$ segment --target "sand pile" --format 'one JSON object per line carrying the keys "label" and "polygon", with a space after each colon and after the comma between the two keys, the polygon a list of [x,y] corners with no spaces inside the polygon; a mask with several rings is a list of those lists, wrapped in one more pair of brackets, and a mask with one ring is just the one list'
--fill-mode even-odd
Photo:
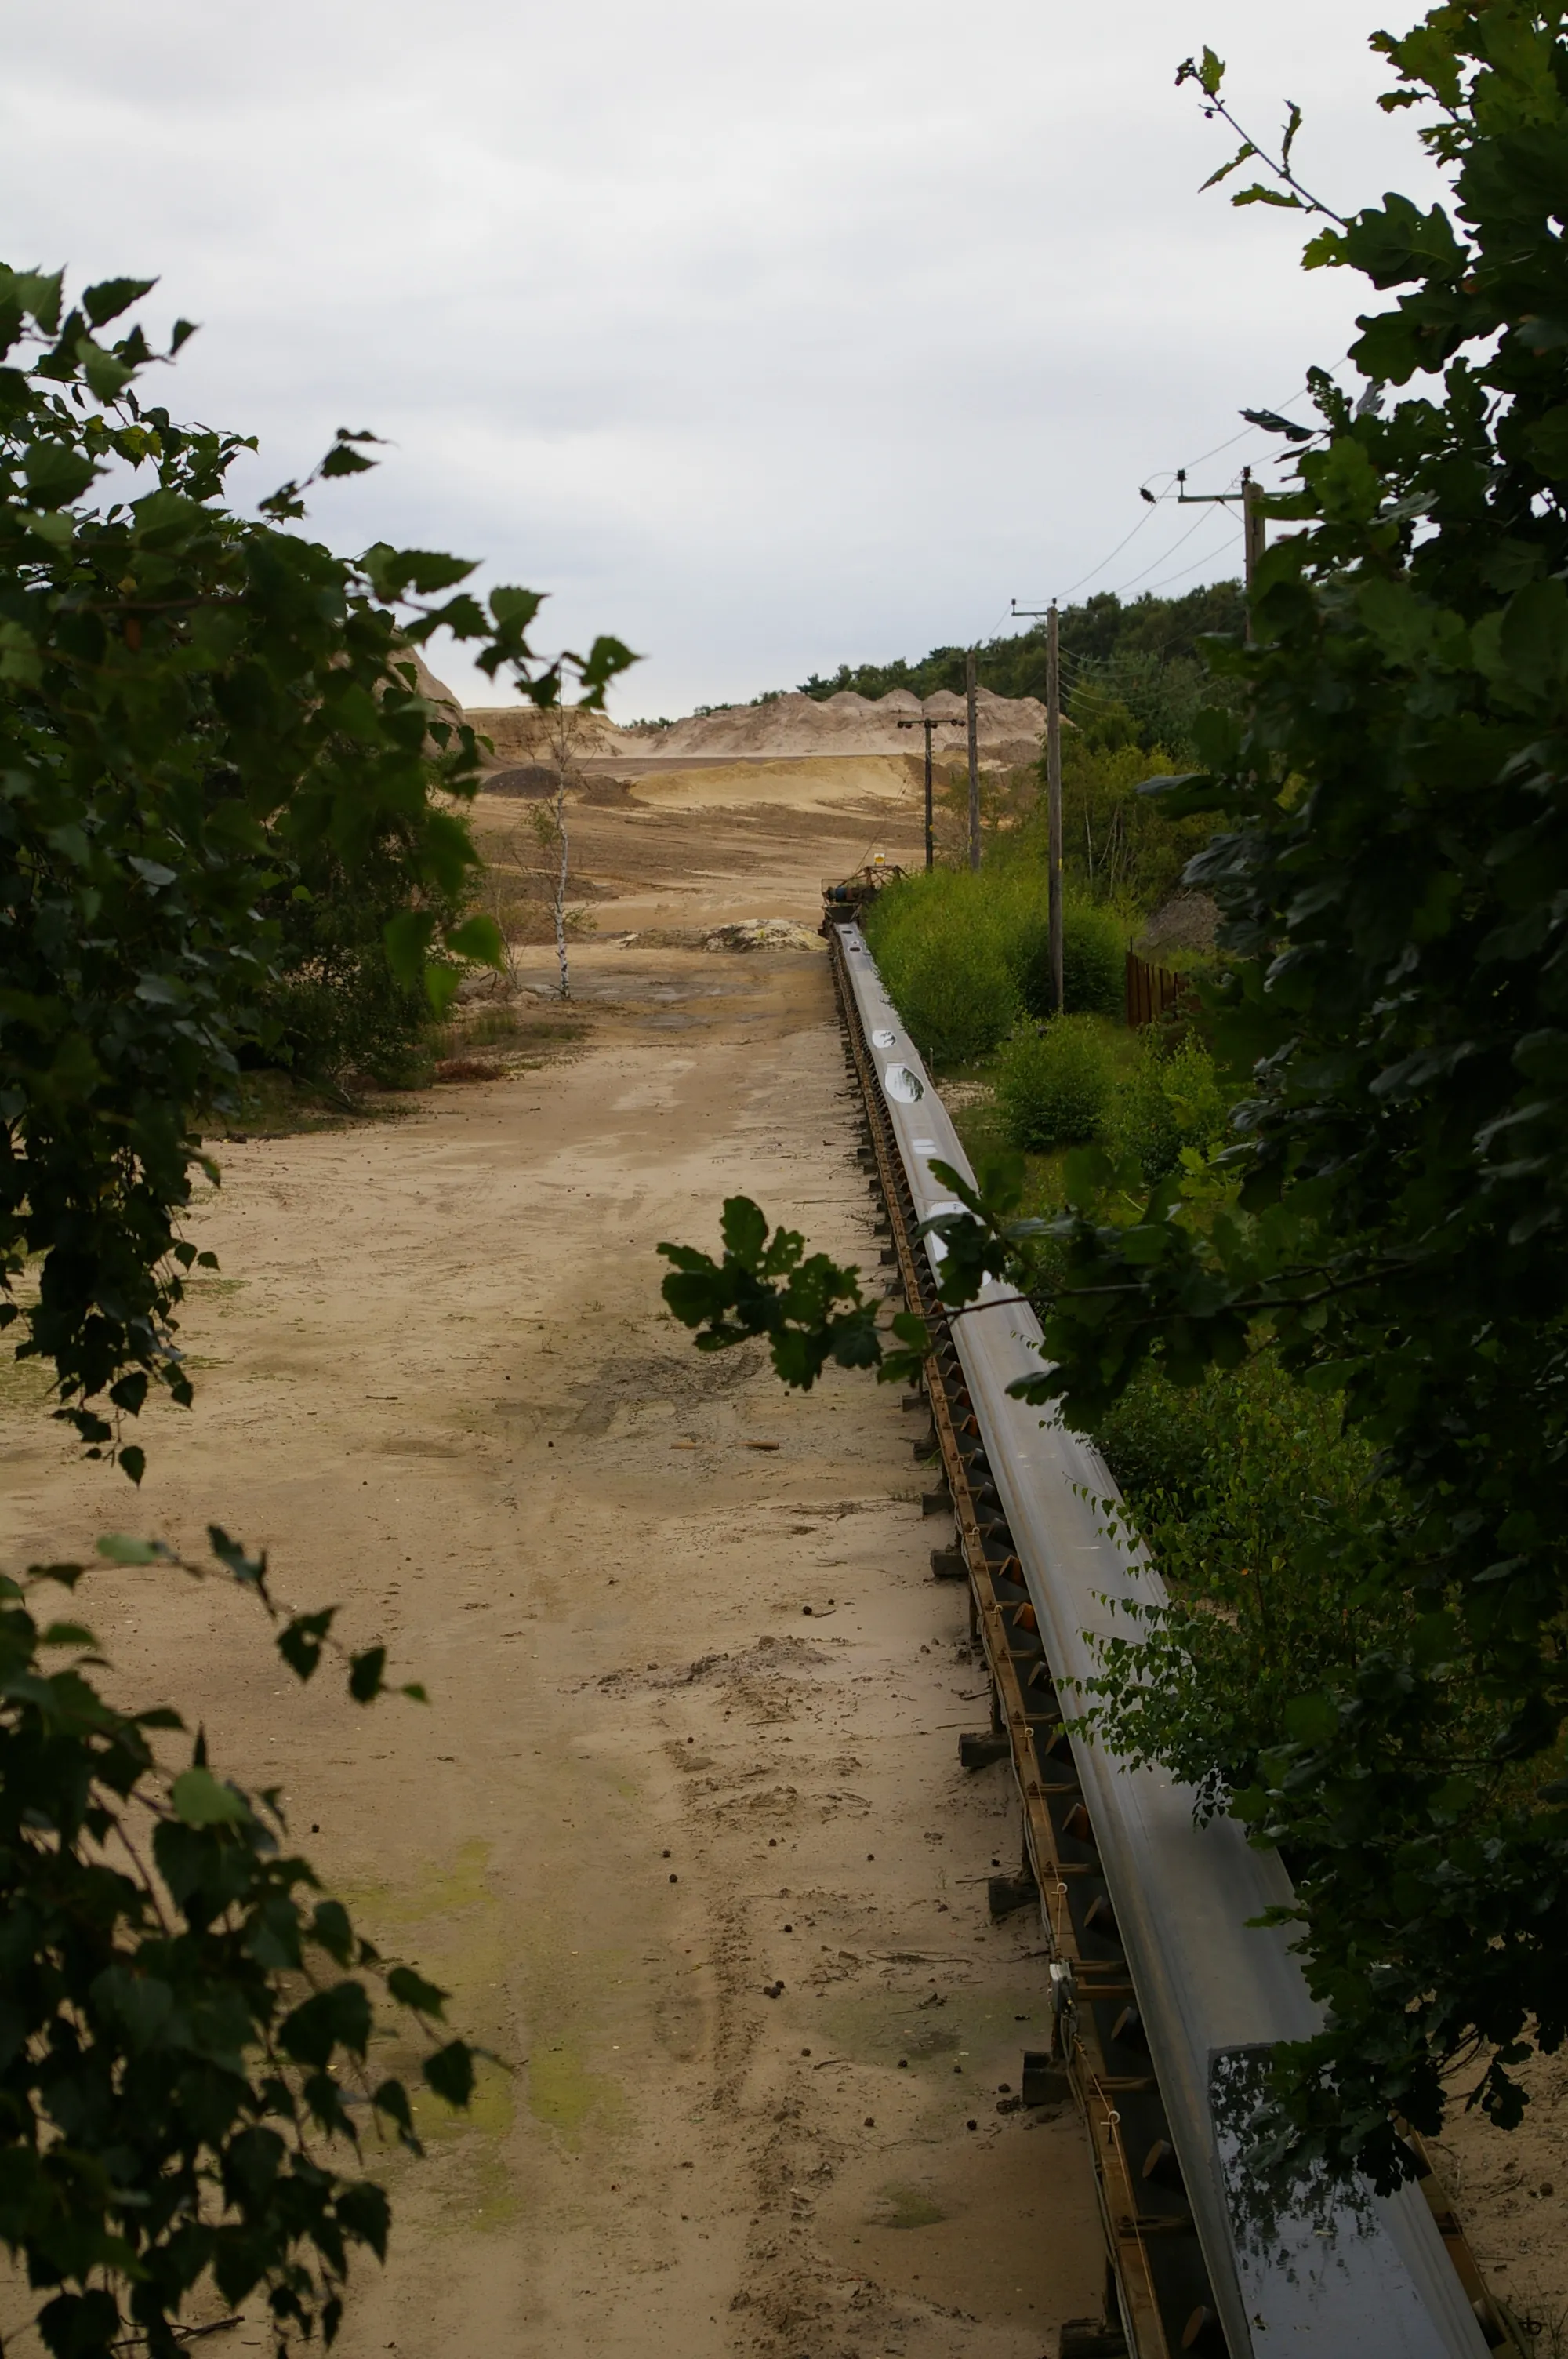
{"label": "sand pile", "polygon": [[735,921],[719,927],[704,938],[703,946],[706,951],[731,951],[744,952],[761,949],[816,950],[818,946],[817,937],[794,921],[780,918]]}
{"label": "sand pile", "polygon": [[632,733],[621,729],[603,713],[566,707],[545,712],[527,703],[514,706],[468,708],[465,717],[481,735],[492,740],[495,766],[557,765],[564,754],[570,762],[594,762],[636,752]]}
{"label": "sand pile", "polygon": [[[759,705],[732,707],[677,722],[664,730],[623,732],[663,758],[898,755],[924,747],[919,727],[900,728],[900,722],[918,723],[924,714],[941,722],[933,744],[946,760],[963,754],[967,743],[964,698],[944,691],[922,702],[908,691],[896,690],[876,701],[845,690],[824,701],[792,693]],[[979,741],[982,758],[991,765],[1026,762],[1037,758],[1045,724],[1044,706],[1033,699],[1009,700],[982,690],[978,700]]]}
{"label": "sand pile", "polygon": [[[896,690],[876,701],[846,690],[822,702],[795,692],[760,704],[724,708],[661,726],[619,727],[603,714],[578,711],[541,713],[528,706],[470,709],[466,717],[492,742],[496,769],[554,764],[562,757],[590,769],[626,764],[631,776],[640,769],[741,761],[898,757],[924,752],[923,714],[939,722],[933,746],[945,766],[964,759],[967,745],[965,699],[945,690],[922,702],[908,691]],[[982,690],[977,701],[980,760],[989,768],[1033,762],[1041,753],[1045,709],[1036,699],[1007,699]]]}
{"label": "sand pile", "polygon": [[649,949],[700,949],[706,951],[751,951],[758,950],[820,950],[819,936],[787,918],[735,920],[714,928],[654,928],[629,933],[622,938],[622,947]]}

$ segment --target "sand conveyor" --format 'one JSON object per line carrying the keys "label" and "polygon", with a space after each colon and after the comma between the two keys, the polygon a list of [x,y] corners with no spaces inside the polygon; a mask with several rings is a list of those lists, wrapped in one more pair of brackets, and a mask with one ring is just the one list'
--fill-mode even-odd
{"label": "sand conveyor", "polygon": [[1511,2339],[1486,2296],[1462,2234],[1431,2177],[1410,2181],[1391,2198],[1321,2183],[1293,2190],[1282,2207],[1240,2167],[1260,2060],[1274,2043],[1310,2036],[1320,2021],[1286,1931],[1250,1922],[1292,1894],[1285,1870],[1226,1816],[1197,1826],[1190,1790],[1154,1770],[1134,1769],[1064,1729],[1076,1683],[1095,1674],[1092,1638],[1112,1628],[1115,1600],[1161,1601],[1159,1575],[1106,1526],[1115,1483],[1093,1447],[1007,1390],[1039,1364],[1041,1332],[1031,1311],[994,1280],[963,1316],[944,1317],[932,1283],[942,1245],[918,1236],[920,1223],[957,1205],[930,1169],[934,1160],[969,1171],[955,1129],[883,986],[852,910],[833,911],[827,929],[849,1060],[865,1107],[864,1164],[886,1208],[899,1288],[936,1339],[914,1407],[931,1413],[925,1447],[940,1454],[957,1546],[934,1553],[934,1571],[966,1580],[993,1689],[992,1729],[962,1740],[968,1767],[1010,1756],[1022,1798],[1025,1855],[1019,1876],[996,1879],[992,1908],[1038,1907],[1054,1999],[1052,2050],[1025,2058],[1025,2100],[1074,2095],[1091,2145],[1108,2263],[1107,2315],[1063,2348],[1163,2359],[1186,2352],[1229,2359],[1476,2359]]}

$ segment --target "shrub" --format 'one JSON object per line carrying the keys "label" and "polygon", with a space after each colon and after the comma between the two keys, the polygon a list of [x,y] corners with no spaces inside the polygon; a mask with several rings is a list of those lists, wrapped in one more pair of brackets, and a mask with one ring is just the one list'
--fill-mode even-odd
{"label": "shrub", "polygon": [[1104,906],[1068,896],[1064,906],[1064,995],[1067,1014],[1090,1013],[1120,1019],[1125,1012],[1127,930],[1116,913]]}
{"label": "shrub", "polygon": [[1087,1140],[1097,1134],[1114,1084],[1114,1055],[1111,1043],[1096,1017],[1067,1014],[1043,1027],[1023,1026],[1012,1036],[1000,1062],[997,1092],[1011,1141],[1019,1147],[1041,1149]]}
{"label": "shrub", "polygon": [[938,871],[903,880],[884,894],[868,917],[867,933],[888,990],[923,1055],[938,1066],[960,1063],[987,1054],[1005,1037],[1020,1013],[1020,996],[1004,951],[1005,929],[984,889],[986,879],[967,871]]}
{"label": "shrub", "polygon": [[[1120,1017],[1125,1008],[1126,926],[1115,910],[1087,898],[1069,886],[1064,899],[1064,1012]],[[1000,869],[989,879],[997,923],[1018,995],[1026,1012],[1043,1021],[1054,1015],[1049,952],[1047,876],[1035,864],[1021,863]]]}
{"label": "shrub", "polygon": [[1169,1051],[1146,1038],[1134,1064],[1113,1093],[1099,1131],[1102,1144],[1118,1162],[1135,1159],[1144,1180],[1152,1186],[1175,1167],[1182,1147],[1212,1146],[1225,1133],[1227,1104],[1214,1061],[1202,1043],[1189,1037]]}
{"label": "shrub", "polygon": [[[1051,1014],[1046,876],[1034,863],[1017,860],[979,872],[941,869],[903,880],[884,894],[868,917],[867,934],[888,989],[923,1054],[949,1066],[987,1054],[1003,1039],[1022,1011],[1045,1020]],[[1064,975],[1066,1012],[1119,1016],[1124,1006],[1125,928],[1116,912],[1069,892],[1064,909]]]}
{"label": "shrub", "polygon": [[1303,1390],[1267,1351],[1231,1370],[1210,1369],[1196,1385],[1181,1386],[1148,1364],[1095,1430],[1095,1439],[1120,1485],[1131,1521],[1170,1587],[1171,1605],[1142,1617],[1138,1635],[1114,1637],[1102,1652],[1102,1675],[1091,1687],[1099,1736],[1131,1760],[1161,1759],[1198,1788],[1207,1811],[1255,1777],[1262,1756],[1288,1724],[1285,1709],[1303,1683],[1343,1676],[1404,1619],[1401,1601],[1370,1599],[1346,1573],[1370,1548],[1378,1504],[1377,1457],[1364,1438],[1344,1431],[1342,1395]]}
{"label": "shrub", "polygon": [[[260,906],[277,929],[274,975],[259,996],[274,1033],[264,1061],[281,1063],[306,1081],[333,1082],[357,1074],[384,1086],[406,1086],[428,1065],[438,1025],[429,995],[409,993],[389,965],[384,945],[386,928],[409,903],[408,848],[397,824],[384,827],[351,864],[330,846],[318,847],[285,873]],[[463,916],[467,886],[446,892],[427,886],[419,899],[449,929]]]}
{"label": "shrub", "polygon": [[[1167,1580],[1206,1594],[1211,1582],[1252,1562],[1264,1549],[1253,1519],[1281,1515],[1283,1502],[1350,1509],[1374,1477],[1374,1452],[1363,1440],[1344,1430],[1342,1397],[1333,1392],[1307,1392],[1293,1382],[1272,1354],[1264,1351],[1232,1370],[1210,1368],[1195,1385],[1176,1385],[1154,1364],[1146,1365],[1094,1429],[1094,1438],[1144,1530],[1157,1520],[1171,1527],[1159,1560]],[[1250,1502],[1236,1525],[1237,1547],[1216,1550],[1212,1536],[1200,1544],[1194,1528],[1222,1492],[1235,1502]]]}

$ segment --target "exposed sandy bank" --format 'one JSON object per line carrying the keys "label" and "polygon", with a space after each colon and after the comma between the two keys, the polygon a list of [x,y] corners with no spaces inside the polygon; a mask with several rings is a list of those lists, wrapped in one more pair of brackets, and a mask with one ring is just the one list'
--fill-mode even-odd
{"label": "exposed sandy bank", "polygon": [[[600,713],[541,714],[527,706],[474,708],[466,716],[492,741],[497,765],[535,763],[557,757],[564,747],[577,762],[676,765],[687,761],[884,756],[899,759],[924,749],[924,732],[916,725],[923,713],[941,723],[934,733],[934,750],[945,763],[966,758],[967,721],[964,699],[944,690],[922,702],[903,690],[872,701],[846,691],[824,701],[795,694],[687,717],[661,729],[643,724],[622,728]],[[977,704],[978,750],[987,766],[1019,765],[1038,758],[1045,723],[1044,707],[1034,699],[1010,700],[981,690]]]}

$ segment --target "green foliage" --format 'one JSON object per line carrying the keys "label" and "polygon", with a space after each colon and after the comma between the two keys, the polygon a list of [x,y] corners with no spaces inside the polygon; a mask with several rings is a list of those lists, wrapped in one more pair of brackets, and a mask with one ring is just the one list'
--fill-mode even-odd
{"label": "green foliage", "polygon": [[[1076,730],[1098,745],[1136,745],[1143,751],[1190,747],[1198,712],[1216,701],[1216,682],[1206,660],[1195,656],[1164,656],[1153,649],[1122,647],[1102,660],[1066,665],[1066,711]],[[1239,603],[1228,636],[1240,634]]]}
{"label": "green foliage", "polygon": [[[1064,1006],[1065,1014],[1094,1014],[1119,1020],[1124,1016],[1126,989],[1127,925],[1116,910],[1081,897],[1068,886],[1063,894]],[[1033,960],[1025,1003],[1041,1012],[1049,993],[1048,941],[1044,957]]]}
{"label": "green foliage", "polygon": [[[1208,634],[1239,635],[1245,616],[1240,584],[1233,580],[1202,587],[1172,600],[1145,594],[1125,606],[1114,593],[1098,593],[1081,604],[1060,610],[1059,646],[1070,677],[1099,678],[1101,667],[1121,665],[1111,676],[1119,681],[1159,682],[1162,669],[1184,665],[1180,686],[1160,687],[1149,715],[1167,710],[1162,700],[1175,695],[1193,701],[1198,642]],[[944,690],[962,694],[965,683],[966,649],[945,646],[914,663],[901,658],[888,664],[843,665],[828,679],[815,674],[800,684],[801,691],[821,701],[847,690],[874,699],[902,688],[923,699]],[[1045,627],[1039,625],[987,642],[978,649],[977,674],[980,687],[1005,697],[1045,699]],[[1141,688],[1129,700],[1142,715]],[[1167,742],[1180,742],[1166,729]]]}
{"label": "green foliage", "polygon": [[1303,1390],[1265,1352],[1233,1371],[1209,1370],[1195,1386],[1177,1387],[1149,1364],[1101,1421],[1094,1435],[1122,1490],[1126,1516],[1172,1592],[1170,1606],[1130,1615],[1136,1625],[1106,1648],[1090,1712],[1097,1737],[1130,1761],[1160,1763],[1197,1788],[1206,1816],[1253,1784],[1297,1697],[1352,1675],[1368,1647],[1397,1636],[1410,1618],[1400,1598],[1348,1575],[1365,1550],[1361,1533],[1371,1524],[1376,1461],[1366,1442],[1344,1432],[1338,1397]]}
{"label": "green foliage", "polygon": [[[614,640],[540,669],[526,645],[537,593],[497,589],[485,610],[462,588],[465,560],[379,545],[350,562],[297,532],[308,484],[287,483],[249,520],[224,506],[225,473],[245,442],[141,406],[134,386],[153,357],[138,326],[109,346],[95,332],[146,290],[140,281],[104,282],[65,316],[60,277],[0,271],[0,1325],[20,1325],[18,1353],[51,1363],[64,1417],[96,1453],[115,1441],[114,1419],[138,1412],[154,1383],[185,1403],[191,1390],[174,1337],[182,1270],[196,1253],[178,1234],[201,1155],[196,1110],[231,1110],[241,1054],[271,1053],[319,1017],[343,943],[311,940],[297,909],[321,910],[323,879],[377,869],[384,954],[398,984],[444,1006],[464,958],[500,956],[484,920],[454,921],[476,853],[448,798],[472,793],[480,773],[477,743],[420,696],[407,651],[442,626],[472,642],[491,676],[504,668],[537,704],[555,703],[568,666],[592,702],[630,657]],[[318,474],[364,470],[367,435],[341,432]],[[37,1293],[18,1299],[17,1281],[29,1259],[38,1263]],[[141,1451],[127,1448],[119,1462],[139,1475]]]}
{"label": "green foliage", "polygon": [[[1051,1012],[1046,876],[1033,859],[1015,854],[980,871],[939,869],[904,878],[881,895],[867,915],[867,934],[889,992],[923,1054],[945,1068],[989,1055],[1025,1011],[1043,1017]],[[1119,1015],[1124,1006],[1125,928],[1115,913],[1072,893],[1064,907],[1064,980],[1067,1012]]]}
{"label": "green foliage", "polygon": [[[56,2359],[106,2359],[134,2337],[158,2359],[174,2359],[181,2314],[197,2287],[211,2282],[230,2307],[264,2293],[276,2347],[337,2331],[354,2251],[384,2254],[390,2215],[384,2190],[361,2174],[353,2102],[380,2131],[417,2152],[408,2090],[370,2069],[380,1986],[425,2048],[422,2079],[449,2104],[467,2103],[473,2052],[440,2031],[446,1995],[408,1968],[384,1961],[291,1850],[276,1791],[251,1795],[212,1769],[200,1734],[177,1767],[166,1756],[182,1722],[168,1708],[126,1712],[109,1702],[91,1674],[103,1667],[89,1629],[49,1610],[50,1590],[74,1591],[84,1568],[66,1563],[0,1580],[0,1974],[5,1994],[0,2048],[0,2237],[38,2296],[38,2332]],[[287,1619],[269,1596],[266,1568],[214,1527],[217,1565],[272,1614],[283,1661],[308,1680],[330,1641],[331,1613]],[[115,1537],[100,1549],[119,1563],[180,1564],[159,1544]],[[378,1648],[347,1662],[351,1693],[366,1702],[383,1684]]]}
{"label": "green foliage", "polygon": [[[314,847],[288,868],[258,907],[277,929],[273,975],[259,995],[260,1038],[241,1049],[241,1062],[281,1063],[302,1080],[330,1082],[358,1074],[388,1087],[417,1078],[437,1027],[429,994],[412,990],[393,973],[385,950],[386,928],[410,907],[408,843],[402,825],[392,820],[351,864],[329,843]],[[451,939],[460,924],[470,887],[467,875],[449,891],[430,884],[419,897],[423,908],[437,912],[440,934]],[[438,962],[443,977],[460,975],[461,966],[449,958]]]}
{"label": "green foliage", "polygon": [[1021,988],[989,878],[969,871],[943,869],[904,878],[882,893],[868,913],[865,928],[891,996],[925,1057],[942,1067],[967,1062],[989,1053],[1010,1030],[1021,1009]]}
{"label": "green foliage", "polygon": [[1043,1025],[1027,1024],[1018,1028],[1002,1050],[997,1065],[997,1093],[1011,1142],[1018,1147],[1039,1150],[1087,1141],[1099,1132],[1115,1083],[1115,1051],[1099,1019],[1085,1015],[1064,1015]]}
{"label": "green foliage", "polygon": [[1189,1034],[1169,1048],[1154,1037],[1144,1036],[1108,1103],[1096,1135],[1118,1168],[1131,1161],[1144,1183],[1152,1186],[1175,1169],[1184,1147],[1206,1152],[1221,1145],[1227,1129],[1230,1100],[1210,1053],[1201,1041]]}
{"label": "green foliage", "polygon": [[[1065,876],[1082,894],[1147,913],[1158,906],[1178,884],[1187,863],[1207,842],[1208,829],[1200,816],[1175,817],[1157,799],[1139,791],[1147,780],[1170,771],[1177,757],[1168,743],[1156,741],[1145,748],[1125,705],[1088,705],[1080,691],[1069,703],[1069,717],[1082,724],[1063,735],[1063,852]],[[1036,811],[1030,827],[1033,838],[1044,834],[1044,813]]]}
{"label": "green foliage", "polygon": [[881,1349],[874,1329],[875,1306],[865,1301],[855,1274],[839,1269],[823,1254],[806,1256],[802,1236],[780,1227],[770,1234],[765,1217],[752,1201],[738,1196],[725,1201],[721,1223],[724,1256],[719,1265],[700,1250],[665,1243],[656,1249],[675,1266],[662,1285],[663,1299],[679,1321],[698,1332],[697,1349],[712,1353],[762,1334],[768,1337],[775,1372],[788,1384],[808,1391],[828,1360],[848,1367],[875,1365]]}
{"label": "green foliage", "polygon": [[[1043,1020],[1054,1014],[1049,949],[1048,876],[1044,865],[1044,832],[1034,827],[1026,840],[1005,848],[989,873],[989,905],[1021,1006],[1029,1015]],[[1127,924],[1115,908],[1096,902],[1080,888],[1069,884],[1063,896],[1063,958],[1065,1013],[1119,1017],[1124,1014]]]}
{"label": "green foliage", "polygon": [[1093,1140],[1103,1148],[1119,1184],[1154,1184],[1174,1169],[1185,1148],[1206,1155],[1224,1143],[1229,1126],[1230,1097],[1204,1042],[1188,1033],[1171,1043],[1152,1033],[1131,1036],[1097,1017],[1069,1015],[1018,1027],[996,1060],[997,1095],[1008,1139],[1016,1147],[1037,1152]]}

